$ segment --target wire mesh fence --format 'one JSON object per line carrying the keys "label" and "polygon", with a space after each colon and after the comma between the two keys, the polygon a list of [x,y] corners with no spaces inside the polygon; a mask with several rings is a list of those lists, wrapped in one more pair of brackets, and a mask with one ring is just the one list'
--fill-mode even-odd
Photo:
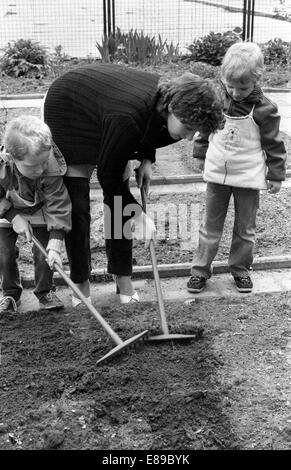
{"label": "wire mesh fence", "polygon": [[[108,20],[111,28],[118,27],[124,32],[135,30],[141,31],[157,38],[159,34],[162,39],[179,46],[182,51],[196,38],[204,36],[211,31],[222,32],[238,27],[243,28],[245,9],[249,2],[244,0],[101,0],[13,0],[1,0],[0,5],[1,26],[0,31],[0,48],[6,47],[7,43],[21,38],[35,40],[52,50],[61,45],[63,51],[71,56],[81,57],[98,56],[97,42],[101,43],[104,32],[108,32]],[[264,42],[277,37],[289,42],[291,38],[291,13],[279,12],[279,17],[275,17],[277,6],[286,2],[271,0],[253,0],[254,9],[253,26],[253,41]],[[108,15],[107,6],[111,7]]]}

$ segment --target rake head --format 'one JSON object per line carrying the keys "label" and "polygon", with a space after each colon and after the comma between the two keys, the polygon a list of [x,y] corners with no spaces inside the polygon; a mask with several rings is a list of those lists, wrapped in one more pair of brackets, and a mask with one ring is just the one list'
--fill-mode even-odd
{"label": "rake head", "polygon": [[128,349],[136,345],[136,343],[140,341],[145,339],[145,338],[148,334],[148,330],[146,330],[132,337],[127,340],[123,341],[118,345],[115,347],[104,356],[97,361],[97,364],[99,364],[106,361],[107,362],[111,360],[114,357],[124,352],[125,349]]}
{"label": "rake head", "polygon": [[190,325],[188,327],[184,325],[181,330],[177,325],[176,330],[180,331],[180,333],[170,332],[167,327],[163,329],[154,327],[150,329],[150,334],[145,340],[151,342],[170,341],[177,341],[186,342],[194,340],[198,340],[202,337],[204,329],[202,327]]}
{"label": "rake head", "polygon": [[165,334],[161,334],[154,336],[149,336],[147,339],[147,341],[170,341],[174,340],[183,341],[190,341],[198,338],[196,334],[172,334],[168,333],[168,334],[163,333]]}

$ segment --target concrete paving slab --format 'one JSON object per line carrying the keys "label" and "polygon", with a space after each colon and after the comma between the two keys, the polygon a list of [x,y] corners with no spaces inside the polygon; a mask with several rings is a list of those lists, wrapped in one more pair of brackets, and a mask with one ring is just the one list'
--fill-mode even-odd
{"label": "concrete paving slab", "polygon": [[[176,193],[185,194],[193,194],[203,192],[205,192],[206,188],[206,183],[201,181],[202,182],[196,182],[181,184],[155,184],[154,186],[150,186],[149,193],[149,198],[153,198],[160,195],[164,195]],[[103,201],[103,195],[101,189],[91,189],[90,193],[91,201],[99,202]],[[136,187],[131,187],[131,192],[138,201],[140,198],[140,190]],[[282,188],[287,188],[291,187],[291,177],[288,175],[287,179],[282,182]],[[291,128],[291,121],[290,123],[290,130]]]}
{"label": "concrete paving slab", "polygon": [[281,116],[280,129],[284,132],[289,135],[291,135],[291,93],[266,93],[266,96],[271,100],[277,104],[279,113]]}
{"label": "concrete paving slab", "polygon": [[14,100],[0,98],[0,108],[10,109],[21,108],[40,108],[42,103],[42,99],[35,98],[31,99],[12,99]]}
{"label": "concrete paving slab", "polygon": [[[222,297],[238,297],[243,300],[246,296],[258,295],[264,293],[275,293],[282,292],[282,296],[283,294],[291,291],[291,269],[277,269],[279,270],[253,271],[252,276],[254,287],[252,293],[248,293],[242,294],[237,291],[232,277],[229,273],[216,274],[207,282],[207,286],[205,290],[199,294],[192,294],[187,291],[186,286],[188,277],[170,278],[161,278],[161,287],[165,301],[175,301],[186,302],[210,298],[217,300]],[[118,297],[115,292],[115,284],[112,282],[106,283],[92,283],[91,288],[91,295],[94,306],[98,309],[103,305],[119,305]],[[140,279],[134,281],[134,285],[138,292],[142,301],[152,301],[157,299],[154,280],[150,279]],[[38,302],[33,293],[32,289],[24,289],[21,300],[20,313],[26,311],[38,309]],[[57,288],[58,295],[63,301],[66,307],[71,307],[71,292],[69,288],[61,286]]]}
{"label": "concrete paving slab", "polygon": [[281,285],[283,290],[291,290],[291,278],[285,278],[285,276],[282,276],[281,280],[280,281]]}

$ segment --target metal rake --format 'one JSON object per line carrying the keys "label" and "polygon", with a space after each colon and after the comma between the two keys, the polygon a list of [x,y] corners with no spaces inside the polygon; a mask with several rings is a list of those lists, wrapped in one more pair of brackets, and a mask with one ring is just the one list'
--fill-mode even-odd
{"label": "metal rake", "polygon": [[[67,284],[82,301],[91,313],[97,320],[111,338],[116,345],[114,348],[101,358],[102,359],[97,360],[97,364],[109,359],[128,348],[138,341],[145,338],[148,333],[148,330],[145,330],[138,334],[124,341],[117,334],[110,326],[101,315],[95,308],[88,300],[76,285],[70,279],[59,265],[55,261],[54,266],[55,269],[65,281]],[[47,252],[37,238],[32,234],[32,240],[36,247],[40,250],[43,255],[47,258]]]}

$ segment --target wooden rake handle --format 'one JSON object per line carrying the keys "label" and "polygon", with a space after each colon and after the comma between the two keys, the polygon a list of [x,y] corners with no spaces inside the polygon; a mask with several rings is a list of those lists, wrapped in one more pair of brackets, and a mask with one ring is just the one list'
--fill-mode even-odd
{"label": "wooden rake handle", "polygon": [[[151,239],[149,246],[151,257],[156,291],[159,308],[160,318],[161,322],[161,326],[164,334],[168,334],[169,332],[166,316],[163,297],[158,269],[158,267],[153,239]],[[140,190],[141,194],[142,206],[144,211],[146,214],[146,196],[145,191],[143,186]]]}
{"label": "wooden rake handle", "polygon": [[[65,281],[67,284],[73,291],[78,296],[101,325],[116,344],[119,345],[123,343],[121,339],[114,331],[110,326],[103,318],[101,315],[88,300],[80,290],[71,280],[59,265],[55,261],[54,266],[55,269]],[[40,251],[44,256],[47,259],[48,253],[36,237],[32,234],[32,240],[35,245]]]}

